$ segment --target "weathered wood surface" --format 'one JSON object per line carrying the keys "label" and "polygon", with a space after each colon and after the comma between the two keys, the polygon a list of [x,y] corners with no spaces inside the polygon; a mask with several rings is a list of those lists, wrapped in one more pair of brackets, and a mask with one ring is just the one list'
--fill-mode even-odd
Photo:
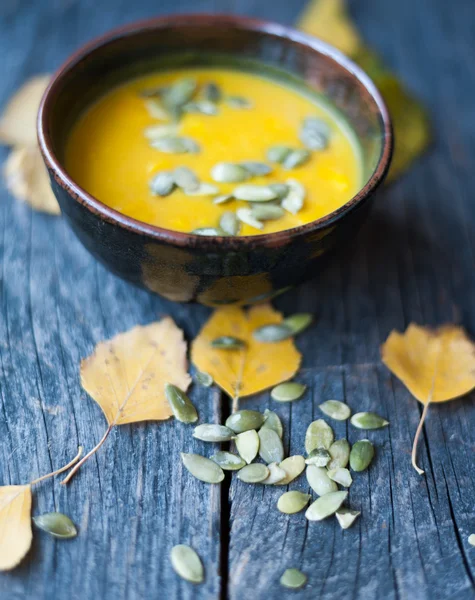
{"label": "weathered wood surface", "polygon": [[[298,340],[306,361],[301,377],[311,388],[305,399],[290,406],[276,406],[286,426],[286,448],[292,453],[302,453],[305,429],[324,398],[345,398],[355,410],[371,408],[390,418],[390,428],[367,435],[377,444],[377,458],[371,470],[356,477],[350,492],[350,505],[363,511],[361,520],[344,533],[334,521],[307,524],[303,515],[283,516],[274,508],[281,489],[232,483],[229,491],[201,484],[184,473],[177,456],[180,450],[211,451],[190,437],[188,428],[174,422],[121,427],[67,489],[51,481],[35,488],[34,514],[55,509],[68,513],[81,527],[78,539],[63,544],[38,533],[29,556],[18,570],[0,576],[0,597],[5,600],[188,598],[341,598],[462,599],[474,597],[475,553],[466,537],[475,530],[473,465],[475,404],[474,396],[432,409],[420,445],[420,462],[427,474],[420,478],[410,467],[410,449],[421,408],[379,362],[379,346],[392,328],[403,328],[411,321],[422,323],[460,322],[475,336],[473,164],[475,159],[473,103],[475,72],[473,68],[475,7],[471,0],[380,1],[371,3],[351,2],[354,15],[366,37],[429,107],[436,128],[433,151],[380,197],[357,243],[320,278],[282,297],[276,304],[285,311],[310,310],[316,314],[316,325]],[[98,341],[163,314],[171,314],[191,339],[209,312],[205,308],[175,305],[131,287],[105,271],[81,247],[62,220],[41,215],[16,202],[0,188],[1,309],[0,314],[0,484],[26,482],[69,461],[80,443],[90,448],[101,438],[105,423],[99,409],[79,387],[78,365]],[[0,7],[1,104],[31,74],[53,70],[77,45],[117,24],[159,13],[193,10],[232,11],[291,23],[305,1],[221,0],[143,2],[76,0],[2,0]],[[199,551],[206,565],[206,584],[196,587],[181,582],[172,572],[167,558],[172,544],[188,541]],[[284,592],[277,582],[282,571],[293,565],[309,573],[308,587],[298,593]],[[223,407],[218,396],[195,388],[193,394],[204,420],[218,420]],[[353,441],[367,434],[338,423],[336,433]],[[245,403],[262,409],[271,404],[267,394]],[[305,477],[290,487],[306,490]]]}

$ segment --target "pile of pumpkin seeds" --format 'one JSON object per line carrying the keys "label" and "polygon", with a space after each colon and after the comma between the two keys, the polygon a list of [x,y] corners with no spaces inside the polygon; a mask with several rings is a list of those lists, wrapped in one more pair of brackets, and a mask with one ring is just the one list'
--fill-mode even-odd
{"label": "pile of pumpkin seeds", "polygon": [[[248,160],[237,163],[221,162],[213,166],[210,176],[214,183],[201,181],[190,167],[180,166],[173,170],[164,170],[155,174],[149,183],[150,194],[163,197],[172,194],[175,189],[181,189],[187,196],[208,196],[217,206],[235,200],[247,202],[248,206],[242,206],[233,211],[224,211],[218,223],[196,229],[190,233],[206,236],[238,236],[243,223],[257,230],[263,230],[266,221],[279,219],[287,213],[295,215],[303,208],[306,194],[304,186],[293,178],[266,184],[248,183],[252,178],[272,175],[273,169],[272,164],[277,164],[286,170],[293,170],[310,161],[312,151],[321,151],[328,146],[331,135],[330,126],[320,118],[309,116],[303,120],[298,136],[304,147],[294,148],[284,145],[274,145],[267,150],[265,162],[258,160]],[[247,110],[252,109],[252,102],[240,96],[225,96],[217,84],[211,81],[199,87],[196,80],[187,77],[178,79],[170,85],[144,90],[140,93],[151,117],[162,122],[146,127],[144,134],[152,148],[164,153],[175,154],[195,154],[201,152],[201,145],[196,140],[180,134],[180,120],[185,113],[197,113],[206,118],[219,114],[221,104],[225,102],[230,108]],[[237,184],[231,193],[223,194],[217,184]]]}

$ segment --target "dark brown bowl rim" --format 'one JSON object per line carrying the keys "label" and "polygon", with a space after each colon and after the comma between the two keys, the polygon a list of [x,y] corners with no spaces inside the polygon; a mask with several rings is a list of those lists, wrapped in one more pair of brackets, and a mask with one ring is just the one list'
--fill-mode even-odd
{"label": "dark brown bowl rim", "polygon": [[[54,74],[42,99],[37,120],[39,146],[47,167],[51,170],[57,183],[95,215],[108,222],[136,233],[179,246],[195,245],[198,241],[201,246],[221,247],[225,249],[235,249],[252,241],[253,246],[279,246],[305,234],[313,233],[331,225],[358,206],[373,193],[383,180],[389,168],[393,149],[393,137],[391,120],[385,103],[372,80],[359,66],[334,47],[316,38],[281,24],[245,17],[222,14],[206,14],[199,13],[174,15],[143,20],[113,29],[83,45],[64,62]],[[267,234],[237,237],[203,236],[170,230],[142,222],[113,209],[95,198],[73,181],[55,154],[48,127],[49,116],[55,108],[52,99],[62,78],[68,73],[88,54],[124,36],[136,35],[147,30],[158,30],[173,26],[195,26],[201,23],[206,26],[242,28],[250,31],[265,33],[302,45],[335,61],[360,82],[370,94],[377,105],[383,124],[383,144],[376,168],[367,182],[356,195],[335,211],[316,220],[294,228]]]}

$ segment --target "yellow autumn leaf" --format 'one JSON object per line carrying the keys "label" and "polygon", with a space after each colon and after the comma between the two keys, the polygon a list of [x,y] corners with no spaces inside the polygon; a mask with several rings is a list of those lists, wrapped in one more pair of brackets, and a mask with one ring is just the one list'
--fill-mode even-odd
{"label": "yellow autumn leaf", "polygon": [[146,326],[138,326],[107,341],[100,342],[91,356],[81,362],[81,382],[83,387],[101,408],[108,423],[108,427],[102,439],[76,466],[62,483],[67,483],[85,461],[100,448],[114,426],[150,420],[166,420],[173,414],[165,395],[165,383],[171,383],[185,392],[192,380],[187,372],[187,347],[182,330],[179,329],[171,318],[167,317],[159,321]]}
{"label": "yellow autumn leaf", "polygon": [[[254,394],[292,378],[299,368],[301,357],[292,340],[286,340],[274,343],[265,343],[256,341],[252,334],[255,329],[264,325],[281,323],[283,316],[268,304],[251,307],[247,312],[243,309],[235,306],[216,309],[204,326],[196,339],[192,342],[191,360],[200,371],[209,373],[217,384],[233,398],[244,397]],[[222,336],[232,336],[243,340],[246,344],[244,348],[237,350],[218,349],[211,346],[211,341]]]}
{"label": "yellow autumn leaf", "polygon": [[411,324],[404,333],[393,331],[381,348],[383,362],[405,385],[414,397],[425,406],[415,438],[413,450],[413,466],[421,473],[415,462],[415,452],[418,438],[430,403],[448,401],[466,394],[475,388],[475,346],[466,334],[463,328],[452,325],[444,326],[434,330],[429,328]]}
{"label": "yellow autumn leaf", "polygon": [[13,485],[0,487],[0,571],[5,571],[10,570],[17,566],[30,549],[32,540],[31,513],[32,494],[30,485]]}

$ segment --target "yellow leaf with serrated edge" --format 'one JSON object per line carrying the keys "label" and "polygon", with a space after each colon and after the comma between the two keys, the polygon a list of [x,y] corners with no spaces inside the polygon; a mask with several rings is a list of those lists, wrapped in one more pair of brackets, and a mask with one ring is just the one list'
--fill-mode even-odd
{"label": "yellow leaf with serrated edge", "polygon": [[[264,325],[281,323],[283,316],[268,304],[254,306],[247,311],[236,306],[216,309],[192,344],[191,355],[192,361],[199,370],[210,374],[218,385],[232,397],[245,397],[259,392],[289,379],[297,372],[302,358],[291,339],[273,343],[265,343],[255,340],[252,334],[254,330]],[[243,340],[246,344],[244,348],[236,350],[213,348],[211,344],[213,340],[222,336],[231,336]]]}
{"label": "yellow leaf with serrated edge", "polygon": [[422,403],[447,401],[460,397],[475,388],[475,346],[467,336],[463,328],[452,325],[448,325],[435,330],[411,324],[404,333],[392,332],[382,347],[382,361],[406,386],[414,397]]}
{"label": "yellow leaf with serrated edge", "polygon": [[29,550],[32,542],[31,513],[32,494],[30,485],[14,485],[0,487],[0,571],[6,571],[12,569],[20,563]]}
{"label": "yellow leaf with serrated edge", "polygon": [[81,381],[83,387],[101,407],[110,426],[149,420],[163,420],[173,415],[166,398],[164,389],[165,383],[170,383],[185,391],[189,386],[191,379],[187,372],[186,345],[183,334],[171,318],[167,317],[160,321],[146,326],[138,326],[107,341],[101,342],[97,345],[93,354],[81,362]]}

